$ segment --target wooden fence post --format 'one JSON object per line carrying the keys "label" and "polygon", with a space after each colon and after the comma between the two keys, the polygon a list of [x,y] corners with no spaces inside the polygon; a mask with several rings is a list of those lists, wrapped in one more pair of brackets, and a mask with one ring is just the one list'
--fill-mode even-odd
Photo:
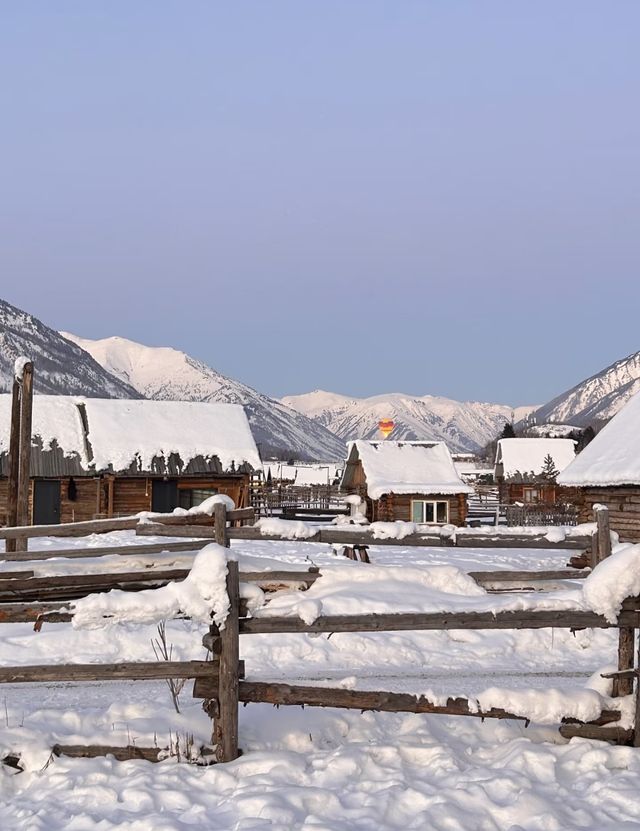
{"label": "wooden fence post", "polygon": [[228,560],[227,589],[229,601],[229,611],[224,627],[220,633],[220,649],[218,710],[215,729],[216,758],[218,762],[232,761],[238,757],[239,648],[239,571],[237,561]]}
{"label": "wooden fence post", "polygon": [[230,543],[227,532],[227,511],[226,506],[222,503],[216,503],[214,506],[214,518],[215,540],[216,543],[224,547],[230,547]]}
{"label": "wooden fence post", "polygon": [[[619,631],[618,654],[618,671],[623,672],[634,668],[634,653],[635,631],[633,628],[621,628]],[[633,692],[633,678],[621,677],[623,678],[614,678],[612,693],[613,697],[626,696]]]}
{"label": "wooden fence post", "polygon": [[600,562],[612,554],[609,515],[608,509],[603,506],[594,506],[594,516],[597,526],[597,562]]}
{"label": "wooden fence post", "polygon": [[[7,518],[6,522],[9,527],[16,526],[18,517],[19,458],[20,426],[20,383],[14,376],[12,395],[10,438],[8,468]],[[5,552],[16,552],[16,540],[6,540],[5,547]]]}
{"label": "wooden fence post", "polygon": [[[19,477],[17,515],[18,525],[23,526],[29,525],[29,500],[32,418],[33,392],[33,363],[29,361],[23,366],[21,386],[20,428]],[[16,540],[16,551],[28,551],[28,538],[21,537]]]}

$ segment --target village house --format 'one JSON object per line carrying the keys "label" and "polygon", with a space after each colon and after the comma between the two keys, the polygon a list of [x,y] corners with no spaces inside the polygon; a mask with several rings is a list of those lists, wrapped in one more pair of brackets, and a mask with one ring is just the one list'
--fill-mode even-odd
{"label": "village house", "polygon": [[[214,493],[228,494],[239,508],[248,505],[251,472],[260,468],[261,463],[245,412],[240,405],[212,403],[77,398],[72,396],[35,395],[33,406],[30,500],[30,516],[33,524],[50,524],[134,514],[140,511],[168,512],[177,507],[190,508]],[[0,521],[6,523],[8,456],[11,396],[0,394]]]}
{"label": "village house", "polygon": [[580,494],[580,521],[585,522],[593,520],[593,505],[600,504],[608,508],[611,528],[618,533],[622,541],[640,542],[640,392],[624,406],[560,475],[557,480],[562,486],[577,488]]}
{"label": "village house", "polygon": [[447,446],[442,442],[365,441],[357,440],[350,444],[341,486],[344,493],[361,495],[366,504],[366,516],[371,521],[411,521],[419,523],[430,523],[463,525],[466,519],[468,494],[473,493],[473,488],[463,482],[458,475]]}
{"label": "village house", "polygon": [[[499,491],[499,500],[501,504],[510,505],[515,503],[553,505],[561,501],[575,499],[575,492],[558,487],[557,476],[574,460],[576,443],[573,439],[527,438],[505,438],[498,441],[496,453],[494,475]],[[556,475],[551,477],[546,469],[550,458]]]}

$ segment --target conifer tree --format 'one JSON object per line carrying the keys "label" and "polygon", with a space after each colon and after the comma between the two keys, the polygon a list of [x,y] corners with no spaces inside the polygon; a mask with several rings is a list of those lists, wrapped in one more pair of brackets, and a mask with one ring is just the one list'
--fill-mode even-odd
{"label": "conifer tree", "polygon": [[547,454],[544,460],[541,474],[541,478],[549,482],[555,482],[558,475],[559,475],[559,471],[556,467],[551,454]]}

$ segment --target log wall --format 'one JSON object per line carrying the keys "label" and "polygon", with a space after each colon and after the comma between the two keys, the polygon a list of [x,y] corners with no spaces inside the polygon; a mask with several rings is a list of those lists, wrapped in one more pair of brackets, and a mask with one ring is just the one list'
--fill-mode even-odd
{"label": "log wall", "polygon": [[449,505],[449,523],[459,526],[464,525],[467,513],[467,499],[466,494],[443,495],[405,494],[388,494],[373,503],[373,521],[411,521],[411,500],[446,501]]}
{"label": "log wall", "polygon": [[619,534],[621,542],[640,542],[640,486],[621,486],[606,488],[581,488],[580,512],[579,517],[579,522],[591,522],[593,518],[593,504],[601,504],[607,507],[609,511],[610,528]]}

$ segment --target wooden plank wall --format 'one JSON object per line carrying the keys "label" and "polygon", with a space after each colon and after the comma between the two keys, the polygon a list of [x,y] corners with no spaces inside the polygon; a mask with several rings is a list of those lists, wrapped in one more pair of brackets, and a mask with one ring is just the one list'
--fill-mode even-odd
{"label": "wooden plank wall", "polygon": [[621,542],[640,542],[640,486],[623,486],[607,488],[582,488],[582,497],[579,518],[580,523],[593,521],[593,504],[602,504],[608,508],[611,529],[619,534]]}

